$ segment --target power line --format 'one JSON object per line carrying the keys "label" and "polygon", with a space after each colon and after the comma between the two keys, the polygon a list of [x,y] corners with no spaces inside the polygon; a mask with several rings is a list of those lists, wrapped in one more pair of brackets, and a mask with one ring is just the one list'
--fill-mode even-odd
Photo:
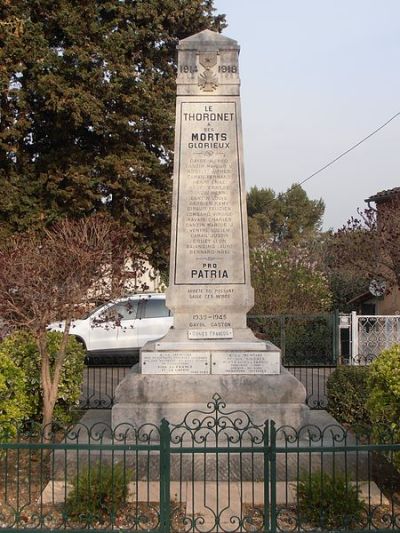
{"label": "power line", "polygon": [[361,140],[339,155],[331,161],[315,172],[309,176],[299,183],[300,186],[330,166],[356,148],[371,137],[381,130],[386,126],[392,121],[400,115],[400,112],[398,112],[383,124],[376,129]]}

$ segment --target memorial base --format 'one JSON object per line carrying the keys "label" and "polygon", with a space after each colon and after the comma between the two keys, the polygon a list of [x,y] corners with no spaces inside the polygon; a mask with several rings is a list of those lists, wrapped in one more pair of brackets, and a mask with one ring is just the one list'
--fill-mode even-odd
{"label": "memorial base", "polygon": [[139,365],[135,365],[132,370],[122,381],[117,388],[115,396],[115,404],[112,410],[112,425],[114,429],[120,424],[129,423],[137,427],[147,423],[159,424],[164,417],[172,424],[180,424],[188,412],[195,409],[203,412],[215,393],[223,399],[230,411],[242,410],[246,412],[255,423],[261,424],[268,419],[274,420],[278,426],[287,425],[298,427],[313,422],[313,412],[305,405],[306,393],[304,386],[284,368],[279,375],[179,375],[143,374],[139,373]]}

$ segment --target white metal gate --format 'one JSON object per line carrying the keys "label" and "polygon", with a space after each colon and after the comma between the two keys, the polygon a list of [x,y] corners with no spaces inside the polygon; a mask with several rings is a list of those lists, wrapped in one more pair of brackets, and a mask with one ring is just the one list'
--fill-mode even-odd
{"label": "white metal gate", "polygon": [[368,364],[384,349],[391,347],[393,344],[400,343],[400,315],[358,315],[355,311],[351,315],[351,334],[350,338],[351,346],[351,351],[350,364],[360,365],[364,364]]}

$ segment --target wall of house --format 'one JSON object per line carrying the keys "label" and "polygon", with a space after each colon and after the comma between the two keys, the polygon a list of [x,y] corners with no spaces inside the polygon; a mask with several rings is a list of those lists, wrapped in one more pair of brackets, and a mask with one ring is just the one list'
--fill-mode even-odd
{"label": "wall of house", "polygon": [[143,272],[139,271],[133,271],[131,279],[125,283],[126,291],[129,292],[140,292],[142,289],[145,292],[164,292],[166,288],[162,282],[160,276],[159,272],[152,267],[147,261],[144,264]]}
{"label": "wall of house", "polygon": [[[394,226],[390,229],[396,231],[398,228],[397,218],[393,218],[395,212],[397,215],[397,210],[400,210],[400,195],[397,191],[396,193],[386,198],[376,202],[376,204],[378,215],[378,229],[382,223],[382,220],[386,220],[386,226],[389,222],[389,228],[391,223],[393,220]],[[378,300],[377,305],[376,313],[386,315],[400,314],[400,287],[394,287],[389,294],[385,295],[382,300]]]}
{"label": "wall of house", "polygon": [[377,307],[376,314],[389,315],[400,314],[400,289],[397,287],[392,290],[390,294],[385,295],[383,299],[377,301]]}
{"label": "wall of house", "polygon": [[[145,292],[164,292],[166,288],[160,277],[159,272],[152,267],[146,260],[137,268],[133,265],[131,261],[127,261],[125,270],[127,278],[124,283],[123,295]],[[93,285],[88,292],[88,297],[97,305],[104,303],[105,295],[108,287],[111,295],[111,278],[105,275],[99,283],[99,286]]]}

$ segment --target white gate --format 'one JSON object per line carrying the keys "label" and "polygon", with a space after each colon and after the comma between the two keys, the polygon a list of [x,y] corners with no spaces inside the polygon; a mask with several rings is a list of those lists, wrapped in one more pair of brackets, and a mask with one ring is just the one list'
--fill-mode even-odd
{"label": "white gate", "polygon": [[391,347],[393,344],[400,343],[400,315],[359,315],[355,312],[351,312],[351,335],[350,339],[351,345],[351,355],[349,363],[355,365],[369,364],[382,350]]}

